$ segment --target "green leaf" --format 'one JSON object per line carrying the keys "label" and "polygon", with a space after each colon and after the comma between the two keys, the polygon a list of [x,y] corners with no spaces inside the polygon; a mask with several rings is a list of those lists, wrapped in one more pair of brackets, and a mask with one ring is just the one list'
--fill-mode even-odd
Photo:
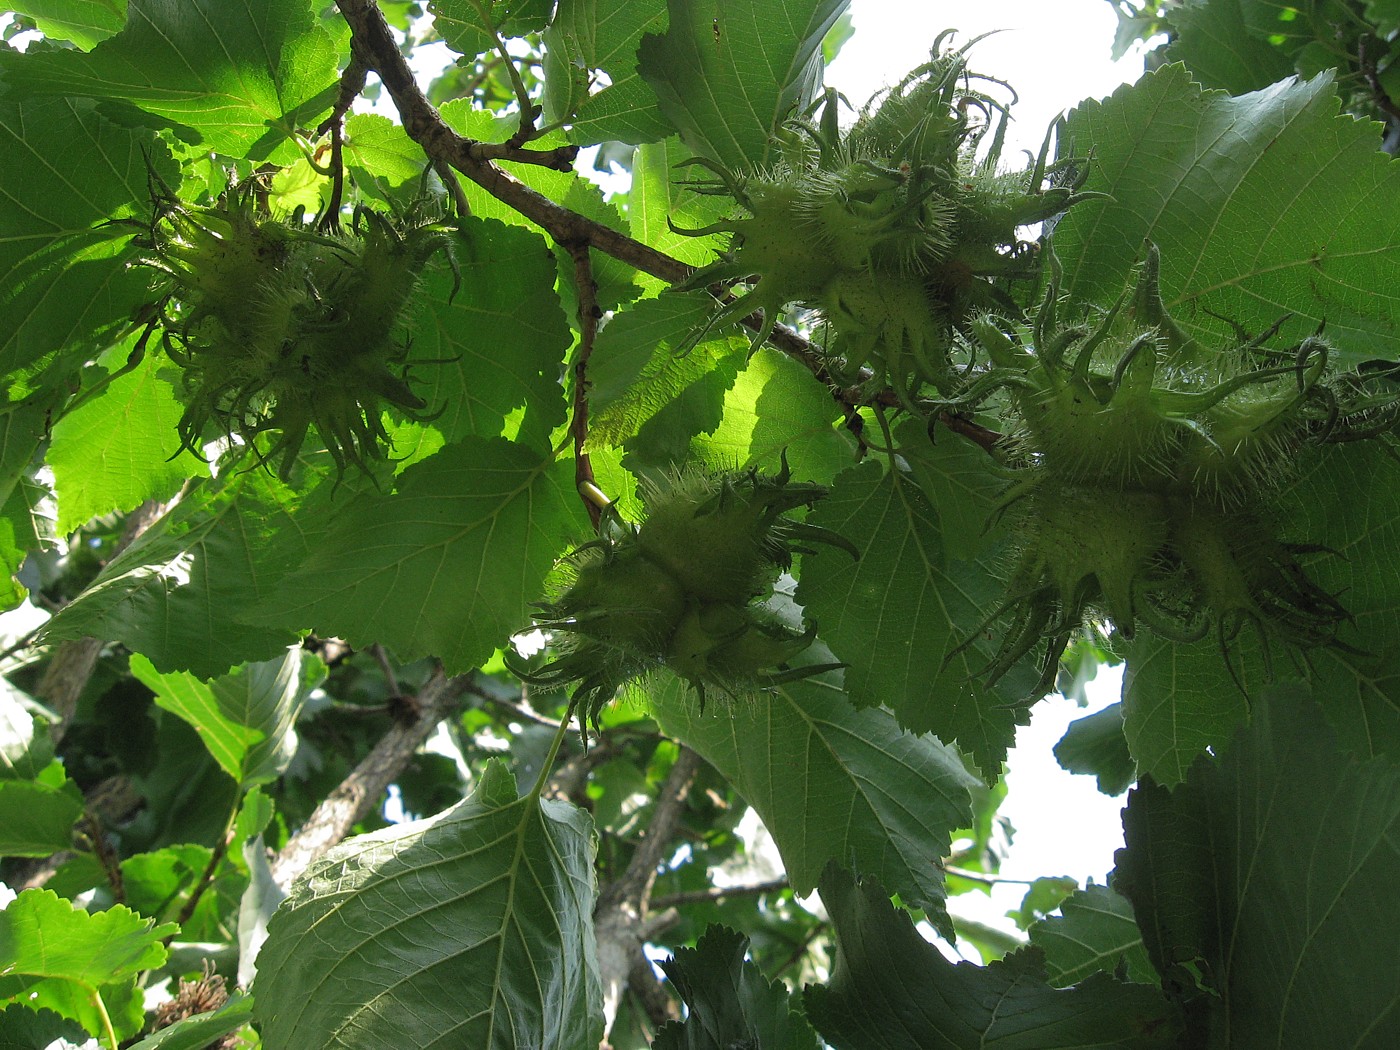
{"label": "green leaf", "polygon": [[[346,118],[343,147],[346,166],[375,181],[382,180],[388,185],[380,188],[380,196],[389,197],[388,189],[421,179],[424,168],[423,149],[407,136],[402,126],[379,114],[353,113]],[[357,183],[363,185],[366,180],[357,178]]]}
{"label": "green leaf", "polygon": [[1107,706],[1100,711],[1072,722],[1054,749],[1054,754],[1061,767],[1072,773],[1094,775],[1100,792],[1113,796],[1121,794],[1136,780],[1137,770],[1125,738],[1122,702]]}
{"label": "green leaf", "polygon": [[732,170],[753,170],[769,164],[772,134],[787,120],[805,110],[821,84],[821,40],[847,7],[845,0],[668,0],[669,26],[665,34],[644,36],[638,53],[640,73],[659,98],[662,111],[693,151]]}
{"label": "green leaf", "polygon": [[1033,925],[1029,932],[1031,943],[1044,951],[1049,982],[1059,988],[1083,981],[1099,971],[1117,973],[1122,968],[1129,980],[1140,983],[1155,984],[1157,977],[1146,954],[1130,902],[1111,888],[1092,884],[1076,892],[1060,904],[1061,915],[1047,918]]}
{"label": "green leaf", "polygon": [[44,725],[37,720],[32,708],[34,701],[4,678],[0,678],[0,780],[32,780],[53,761],[54,753],[52,738]]}
{"label": "green leaf", "polygon": [[699,267],[712,262],[725,243],[720,235],[688,235],[678,230],[699,230],[725,217],[733,208],[732,202],[720,195],[697,193],[677,173],[694,155],[674,136],[663,141],[640,146],[634,155],[632,187],[627,201],[631,236],[689,265]]}
{"label": "green leaf", "polygon": [[932,427],[912,418],[896,428],[895,435],[899,453],[909,465],[911,475],[937,512],[944,547],[951,558],[973,559],[988,546],[992,536],[990,524],[1006,485],[992,468],[994,462],[987,451],[969,441],[940,428],[935,441]]}
{"label": "green leaf", "polygon": [[1100,973],[1073,989],[1054,989],[1046,982],[1039,952],[1030,948],[985,967],[949,961],[919,935],[908,915],[895,909],[873,879],[857,886],[848,874],[834,868],[822,877],[821,894],[836,932],[837,947],[830,985],[808,986],[804,999],[808,1018],[827,1041],[846,1050],[1084,1050],[1144,1050],[1174,1047],[1167,1006],[1157,989],[1120,983]]}
{"label": "green leaf", "polygon": [[802,365],[783,354],[764,348],[752,356],[725,397],[722,420],[712,434],[692,442],[693,455],[703,461],[728,467],[754,465],[776,472],[785,456],[794,477],[806,481],[827,482],[853,461],[853,446],[835,429],[843,416],[828,390]]}
{"label": "green leaf", "polygon": [[[570,140],[583,145],[612,140],[632,143],[651,140],[611,134],[610,117],[632,106],[641,112],[617,121],[616,128],[626,136],[628,126],[644,119],[652,128],[651,138],[662,138],[667,132],[654,95],[637,74],[636,48],[645,32],[664,30],[666,23],[666,0],[637,0],[624,4],[599,4],[597,0],[560,0],[553,21],[544,34],[544,118],[548,123],[563,122],[572,124]],[[590,96],[589,92],[598,70],[607,75],[608,85]]]}
{"label": "green leaf", "polygon": [[319,658],[296,645],[276,660],[242,665],[230,673],[206,683],[188,672],[159,673],[140,653],[132,656],[130,667],[135,677],[156,693],[156,704],[186,720],[197,730],[221,768],[244,788],[276,779],[284,773],[297,747],[296,720],[308,693],[325,678],[326,668]]}
{"label": "green leaf", "polygon": [[1400,31],[1400,3],[1395,0],[1366,0],[1365,7],[1365,17],[1376,27],[1378,34],[1387,39],[1392,38],[1395,33]]}
{"label": "green leaf", "polygon": [[[188,843],[176,845],[126,858],[121,864],[122,885],[125,892],[124,904],[147,917],[158,921],[164,916],[177,914],[205,871],[213,854],[211,847]],[[187,922],[182,929],[183,939],[191,939]],[[200,901],[214,898],[212,893]]]}
{"label": "green leaf", "polygon": [[592,830],[586,813],[570,804],[517,796],[514,780],[501,764],[492,762],[466,800],[434,817],[351,839],[332,849],[299,881],[270,924],[254,986],[255,1010],[266,1050],[289,1050],[328,1045],[379,1050],[386,1046],[523,1050],[528,1047],[596,1050],[602,1036],[601,989],[595,972],[592,915],[594,900]]}
{"label": "green leaf", "polygon": [[593,95],[580,106],[578,115],[572,123],[569,136],[571,141],[581,144],[614,141],[630,144],[641,144],[659,141],[676,132],[664,117],[656,94],[639,73],[634,73]]}
{"label": "green leaf", "polygon": [[1131,751],[1140,768],[1167,786],[1180,782],[1197,755],[1226,744],[1267,682],[1287,677],[1307,677],[1319,697],[1326,697],[1327,716],[1347,747],[1364,754],[1400,754],[1400,643],[1400,573],[1396,572],[1393,553],[1400,540],[1400,465],[1377,443],[1358,442],[1295,453],[1293,468],[1297,472],[1276,502],[1278,537],[1289,542],[1326,548],[1303,562],[1310,579],[1345,605],[1352,617],[1338,632],[1343,647],[1319,647],[1301,653],[1247,625],[1224,647],[1216,637],[1184,647],[1140,634],[1128,648],[1123,699],[1124,725]]}
{"label": "green leaf", "polygon": [[396,493],[383,495],[360,494],[342,506],[324,539],[295,572],[248,614],[252,622],[313,629],[327,636],[341,637],[357,648],[383,642],[404,660],[436,654],[454,674],[478,666],[528,621],[529,604],[539,598],[547,571],[569,540],[584,535],[587,526],[573,482],[573,464],[556,464],[527,448],[501,440],[467,439],[403,471]]}
{"label": "green leaf", "polygon": [[[512,173],[519,181],[566,209],[623,233],[628,225],[616,203],[605,199],[599,187],[574,171],[561,171],[540,165],[524,165]],[[491,142],[503,142],[517,129],[514,118],[499,117],[474,105],[470,99],[457,99],[444,104],[440,112],[446,124],[470,138]],[[635,269],[603,252],[591,252],[592,275],[597,285],[595,296],[598,306],[605,311],[636,298],[639,290],[634,283]],[[539,230],[530,220],[474,182],[458,180],[473,215]],[[567,250],[556,244],[553,250],[559,269],[561,295],[573,298],[574,260]],[[532,141],[531,148],[547,149],[569,145],[562,133],[552,132]],[[565,307],[570,317],[577,317],[576,304]]]}
{"label": "green leaf", "polygon": [[28,555],[50,549],[55,545],[53,506],[49,490],[40,482],[23,477],[11,491],[9,499],[0,508],[0,610],[12,609],[19,605],[28,593],[18,577]]}
{"label": "green leaf", "polygon": [[1162,296],[1180,325],[1209,345],[1236,342],[1230,320],[1257,334],[1288,315],[1287,333],[1306,334],[1325,321],[1327,337],[1350,359],[1400,358],[1400,245],[1390,232],[1400,225],[1400,171],[1377,148],[1377,129],[1370,123],[1341,115],[1329,75],[1306,82],[1285,82],[1263,92],[1232,98],[1221,92],[1203,92],[1178,64],[1155,71],[1103,101],[1086,102],[1070,115],[1062,141],[1093,145],[1087,190],[1108,191],[1113,199],[1081,203],[1056,225],[1054,244],[1065,271],[1064,290],[1106,306],[1122,292],[1129,267],[1149,240],[1160,246]]}
{"label": "green leaf", "polygon": [[282,502],[295,503],[284,486],[265,471],[232,470],[219,478],[198,485],[104,569],[89,586],[45,626],[44,637],[50,640],[91,636],[120,642],[148,657],[158,671],[187,670],[199,678],[214,678],[236,664],[279,656],[296,637],[290,629],[247,626],[233,616],[280,587],[281,577],[259,565],[275,535],[277,552],[293,561],[305,557],[304,535],[290,525]]}
{"label": "green leaf", "polygon": [[337,44],[308,4],[271,0],[180,0],[129,0],[126,27],[88,52],[48,50],[39,53],[0,55],[0,81],[9,95],[46,95],[110,100],[135,120],[131,105],[159,119],[149,123],[170,128],[181,139],[204,150],[252,160],[287,164],[301,156],[293,137],[299,128],[314,127],[335,101],[338,89]]}
{"label": "green leaf", "polygon": [[471,436],[487,438],[500,436],[509,417],[519,432],[509,435],[543,453],[551,448],[551,432],[565,421],[565,398],[558,379],[572,338],[554,287],[557,271],[541,236],[497,221],[465,218],[452,247],[461,284],[453,295],[454,275],[444,266],[424,275],[419,291],[421,306],[412,325],[412,362],[425,362],[414,367],[414,389],[434,410],[445,409],[431,424],[448,443]]}
{"label": "green leaf", "polygon": [[1198,979],[1209,993],[1193,1004],[1221,1046],[1285,1046],[1293,1050],[1391,1046],[1400,1043],[1400,957],[1393,949],[1400,936],[1400,915],[1394,905],[1394,874],[1400,864],[1400,765],[1386,756],[1361,763],[1340,749],[1318,710],[1295,686],[1265,690],[1248,731],[1241,733],[1216,765],[1203,758],[1192,769],[1187,782],[1172,790],[1147,781],[1131,792],[1124,819],[1126,847],[1118,853],[1114,885],[1132,901],[1151,961],[1172,988],[1191,989]]}
{"label": "green leaf", "polygon": [[126,0],[21,0],[17,5],[12,5],[12,10],[31,17],[40,31],[49,39],[70,41],[81,48],[88,49],[120,31],[126,20]]}
{"label": "green leaf", "polygon": [[693,948],[682,948],[660,965],[688,1008],[686,1020],[668,1022],[656,1031],[654,1050],[727,1050],[732,1047],[750,1046],[773,1050],[818,1050],[819,1040],[801,1015],[789,1006],[789,994],[782,982],[769,983],[755,965],[744,960],[749,938],[725,926],[711,925]]}
{"label": "green leaf", "polygon": [[789,683],[728,707],[714,699],[702,714],[694,697],[674,678],[651,697],[658,722],[666,733],[693,748],[734,785],[763,820],[778,846],[790,884],[799,896],[812,892],[829,860],[848,863],[881,878],[914,907],[920,908],[952,936],[945,909],[942,861],[949,851],[951,833],[972,820],[970,790],[976,783],[956,753],[935,740],[903,733],[886,710],[854,708],[827,676]]}
{"label": "green leaf", "polygon": [[884,473],[878,462],[868,461],[836,477],[830,496],[815,508],[807,520],[842,534],[862,552],[859,562],[828,552],[804,562],[797,598],[837,658],[847,663],[844,686],[859,706],[887,705],[902,725],[917,733],[932,732],[972,754],[987,778],[996,779],[1017,725],[1029,718],[1023,702],[1032,689],[1033,675],[1014,669],[992,690],[981,685],[980,674],[992,656],[980,638],[964,646],[965,634],[997,605],[1003,589],[986,562],[946,560],[936,514],[923,493],[906,476]]}
{"label": "green leaf", "polygon": [[0,406],[0,504],[8,503],[15,491],[30,475],[36,451],[48,436],[49,423],[47,406],[42,399],[30,398],[29,400]]}
{"label": "green leaf", "polygon": [[21,999],[33,1008],[48,1008],[82,1025],[89,1032],[103,1031],[95,999],[100,995],[119,1037],[131,1036],[144,1020],[138,995],[133,998],[138,973],[161,966],[167,954],[161,940],[179,930],[174,923],[156,926],[120,904],[90,915],[49,890],[25,889],[0,915],[0,1005]]}
{"label": "green leaf", "polygon": [[167,153],[150,134],[121,128],[100,115],[90,101],[71,98],[0,102],[0,255],[0,373],[14,373],[55,350],[92,347],[126,323],[137,306],[150,298],[147,277],[126,267],[128,228],[103,225],[111,218],[135,215],[147,209],[149,164],[164,177],[174,176]]}
{"label": "green leaf", "polygon": [[160,361],[153,353],[140,362],[132,372],[113,378],[99,396],[91,398],[56,423],[47,460],[52,468],[59,509],[57,529],[63,536],[100,514],[130,511],[146,499],[163,499],[174,493],[189,475],[208,474],[208,468],[195,456],[182,449],[176,425],[183,410],[167,377],[158,372]]}
{"label": "green leaf", "polygon": [[1185,62],[1195,80],[1205,87],[1223,89],[1235,95],[1263,89],[1293,74],[1294,64],[1288,51],[1269,42],[1263,34],[1252,32],[1245,15],[1246,7],[1259,7],[1253,0],[1214,0],[1173,6],[1165,17],[1175,37],[1167,48],[1167,58]]}
{"label": "green leaf", "polygon": [[[553,24],[545,34],[546,58],[562,44],[575,73],[568,105],[555,104],[574,113],[570,134],[571,141],[584,145],[611,140],[634,144],[662,139],[669,131],[654,93],[637,71],[637,50],[644,33],[663,31],[666,25],[666,0],[637,0],[624,4],[599,4],[597,0],[560,0]],[[580,96],[585,86],[577,83],[577,71],[600,70],[607,74],[609,84],[591,95]],[[546,119],[557,120],[563,116],[546,113]]]}
{"label": "green leaf", "polygon": [[1340,639],[1358,652],[1332,648],[1310,651],[1305,666],[1316,696],[1324,699],[1326,715],[1344,747],[1365,756],[1386,753],[1400,758],[1400,617],[1400,576],[1394,555],[1400,540],[1400,466],[1381,442],[1358,442],[1328,447],[1322,455],[1299,459],[1300,474],[1289,484],[1290,501],[1279,530],[1287,540],[1325,545],[1329,552],[1307,559],[1308,574],[1324,589],[1337,596],[1353,617],[1340,633]]}
{"label": "green leaf", "polygon": [[736,337],[710,339],[683,350],[696,329],[702,329],[714,309],[714,299],[705,293],[666,293],[658,298],[642,300],[621,312],[599,334],[589,366],[590,396],[590,438],[604,443],[620,444],[636,435],[644,425],[722,362],[736,370],[739,358],[747,352],[747,343]]}
{"label": "green leaf", "polygon": [[1007,917],[1012,919],[1020,929],[1025,930],[1057,908],[1064,900],[1078,889],[1078,880],[1067,876],[1047,876],[1033,879],[1026,891],[1018,908],[1007,913]]}
{"label": "green leaf", "polygon": [[69,1044],[76,1046],[88,1041],[88,1034],[81,1026],[48,1009],[32,1009],[20,1003],[15,1003],[0,1010],[0,1050],[34,1050],[38,1048],[49,1048],[60,1040],[59,1047]]}
{"label": "green leaf", "polygon": [[288,892],[274,879],[269,858],[270,852],[264,844],[262,834],[256,834],[241,845],[241,860],[248,870],[248,880],[239,902],[237,915],[238,983],[240,987],[251,987],[257,972],[257,963],[262,945],[266,942],[268,924]]}
{"label": "green leaf", "polygon": [[129,1050],[203,1050],[211,1046],[218,1046],[221,1038],[236,1031],[249,1023],[252,1017],[253,1003],[251,996],[234,994],[224,1005],[213,1011],[185,1018],[133,1045]]}
{"label": "green leaf", "polygon": [[495,36],[512,37],[542,30],[549,24],[554,0],[432,0],[428,6],[436,29],[448,46],[465,56],[471,57],[496,48]]}
{"label": "green leaf", "polygon": [[72,826],[82,817],[84,808],[83,796],[72,781],[66,780],[57,786],[39,781],[0,780],[0,856],[31,857],[44,857],[72,847]]}
{"label": "green leaf", "polygon": [[[1125,647],[1125,667],[1122,697],[1123,726],[1130,754],[1139,774],[1150,775],[1165,785],[1181,782],[1197,757],[1223,745],[1249,717],[1250,702],[1264,676],[1258,662],[1258,642],[1244,631],[1228,649],[1215,638],[1192,644],[1179,644],[1142,632]],[[1230,667],[1235,666],[1239,684],[1231,676]],[[1247,655],[1242,666],[1241,649]]]}

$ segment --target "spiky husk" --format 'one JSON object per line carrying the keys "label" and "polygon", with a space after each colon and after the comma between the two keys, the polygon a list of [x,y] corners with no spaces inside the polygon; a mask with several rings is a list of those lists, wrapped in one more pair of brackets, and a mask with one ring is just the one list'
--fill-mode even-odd
{"label": "spiky husk", "polygon": [[1053,280],[1034,322],[1017,328],[987,315],[970,326],[979,356],[988,363],[968,386],[964,406],[1000,392],[1020,424],[1012,460],[1015,479],[1004,504],[1017,507],[1014,528],[1022,552],[1008,583],[1008,600],[994,618],[1005,630],[989,672],[995,678],[1043,642],[1046,655],[1041,691],[1052,686],[1054,665],[1073,634],[1089,619],[1107,617],[1129,638],[1140,623],[1173,640],[1188,641],[1214,633],[1225,648],[1246,622],[1294,647],[1345,646],[1336,635],[1349,616],[1341,601],[1312,582],[1297,555],[1310,549],[1281,539],[1270,508],[1308,446],[1352,436],[1370,419],[1392,412],[1374,390],[1361,397],[1351,376],[1335,367],[1330,344],[1314,335],[1283,351],[1268,347],[1272,333],[1219,348],[1205,348],[1176,325],[1162,304],[1155,248],[1135,282],[1107,312],[1082,311],[1072,320]]}
{"label": "spiky husk", "polygon": [[596,722],[600,711],[625,685],[663,667],[673,671],[695,690],[703,706],[707,695],[742,696],[784,681],[832,669],[832,664],[789,666],[814,641],[815,630],[784,622],[763,605],[779,573],[790,566],[795,553],[810,552],[813,543],[855,550],[842,537],[788,517],[792,510],[814,504],[827,494],[823,486],[792,482],[785,463],[781,473],[766,476],[755,470],[714,475],[687,473],[647,485],[648,516],[640,525],[632,526],[609,514],[599,539],[582,546],[562,564],[557,595],[535,614],[535,625],[549,633],[556,657],[536,671],[520,671],[523,679],[547,687],[569,688],[581,722]]}
{"label": "spiky husk", "polygon": [[1006,300],[995,282],[1035,274],[1035,251],[1021,240],[1021,229],[1056,215],[1088,196],[1080,191],[1087,168],[1070,162],[1046,166],[1045,152],[1023,171],[999,170],[1008,107],[995,96],[1012,94],[1003,83],[968,71],[967,48],[943,49],[946,33],[935,45],[932,57],[895,87],[872,98],[848,132],[839,130],[834,92],[810,119],[791,122],[773,143],[780,160],[765,171],[728,171],[707,162],[694,162],[716,176],[699,189],[732,196],[743,211],[738,216],[689,233],[730,233],[729,253],[690,277],[689,288],[742,279],[753,282],[718,311],[710,325],[734,322],[757,310],[764,316],[753,345],[767,338],[778,315],[794,302],[825,313],[834,374],[865,378],[872,394],[887,382],[911,409],[922,387],[951,390],[953,332],[977,311]]}
{"label": "spiky husk", "polygon": [[393,218],[361,207],[347,231],[336,235],[319,234],[295,217],[285,221],[266,214],[251,183],[231,188],[214,206],[196,207],[159,192],[142,262],[159,273],[156,307],[168,356],[182,368],[181,395],[186,407],[178,425],[183,447],[199,454],[212,435],[235,438],[286,477],[313,429],[341,471],[352,465],[365,469],[387,454],[388,437],[381,418],[385,408],[419,420],[427,405],[410,387],[406,373],[407,347],[399,333],[423,268],[436,253],[451,255],[447,228],[418,205]]}

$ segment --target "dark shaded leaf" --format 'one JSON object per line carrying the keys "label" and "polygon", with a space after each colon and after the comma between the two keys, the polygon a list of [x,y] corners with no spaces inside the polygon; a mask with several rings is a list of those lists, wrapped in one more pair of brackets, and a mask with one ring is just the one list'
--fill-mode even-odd
{"label": "dark shaded leaf", "polygon": [[808,1017],[825,1040],[844,1050],[1145,1050],[1174,1047],[1169,1009],[1159,990],[1143,986],[1121,984],[1100,973],[1073,989],[1054,989],[1046,981],[1040,952],[1030,948],[985,967],[948,961],[917,932],[908,915],[896,910],[873,879],[857,885],[850,876],[833,867],[822,879],[821,894],[836,930],[837,950],[830,984],[809,986],[804,999]]}
{"label": "dark shaded leaf", "polygon": [[1203,758],[1194,765],[1186,782],[1172,791],[1148,781],[1131,792],[1125,816],[1126,847],[1118,853],[1115,884],[1132,902],[1149,956],[1169,987],[1187,1001],[1201,1031],[1214,1030],[1219,1046],[1286,1046],[1293,1050],[1343,1046],[1381,1049],[1400,1043],[1400,957],[1391,949],[1400,937],[1400,914],[1394,906],[1394,874],[1400,862],[1400,766],[1387,757],[1358,763],[1338,747],[1320,712],[1295,686],[1267,688],[1248,730],[1241,733],[1216,765]]}
{"label": "dark shaded leaf", "polygon": [[655,1050],[729,1050],[734,1047],[760,1047],[766,1050],[818,1050],[820,1042],[800,1014],[789,1007],[789,991],[779,982],[770,984],[753,964],[744,961],[749,938],[725,926],[711,926],[693,948],[680,948],[671,959],[660,965],[688,1007],[687,1019],[668,1023],[656,1031]]}
{"label": "dark shaded leaf", "polygon": [[324,855],[295,886],[270,923],[254,986],[255,1010],[266,1050],[291,1050],[330,1045],[377,1050],[387,1046],[519,1050],[548,1046],[560,1050],[597,1050],[602,1033],[600,988],[594,968],[592,834],[587,814],[567,803],[517,797],[515,783],[502,764],[491,763],[466,801],[435,817],[347,840]]}

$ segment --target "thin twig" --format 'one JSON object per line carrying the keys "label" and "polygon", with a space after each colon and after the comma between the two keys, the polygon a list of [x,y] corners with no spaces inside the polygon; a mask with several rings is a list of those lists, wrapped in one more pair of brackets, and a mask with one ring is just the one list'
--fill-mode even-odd
{"label": "thin twig", "polygon": [[497,51],[504,61],[519,111],[519,119],[516,132],[504,144],[510,149],[518,149],[536,136],[535,122],[540,110],[531,99],[516,64],[490,15],[489,7],[480,0],[469,0],[477,11],[482,23],[491,36]]}
{"label": "thin twig", "polygon": [[1005,877],[983,873],[948,865],[945,869],[945,874],[954,876],[985,885],[997,885],[1002,884],[1032,886],[1036,880]]}
{"label": "thin twig", "polygon": [[803,959],[809,952],[812,944],[821,933],[828,927],[828,923],[824,921],[818,921],[807,932],[794,950],[773,974],[774,980],[785,971]]}
{"label": "thin twig", "polygon": [[380,643],[373,643],[370,647],[370,652],[379,665],[384,676],[391,696],[400,696],[401,692],[394,669],[386,651]]}
{"label": "thin twig", "polygon": [[320,222],[321,229],[334,232],[339,229],[339,215],[343,197],[344,181],[343,150],[343,120],[355,101],[364,89],[368,70],[364,64],[352,51],[350,60],[341,76],[339,97],[332,112],[317,129],[318,134],[329,134],[331,154],[331,194]]}
{"label": "thin twig", "polygon": [[679,892],[652,898],[650,907],[658,910],[671,907],[679,907],[689,904],[707,902],[715,903],[732,898],[763,895],[789,889],[789,883],[786,876],[761,883],[749,885],[729,887],[712,887],[701,890]]}
{"label": "thin twig", "polygon": [[577,155],[576,146],[544,151],[509,148],[503,144],[484,143],[459,135],[448,126],[418,86],[377,5],[371,0],[337,0],[337,5],[350,27],[355,48],[366,65],[377,73],[397,107],[406,133],[432,158],[441,160],[548,232],[560,244],[587,243],[649,274],[671,282],[683,279],[691,270],[686,264],[550,200],[496,166],[496,160],[535,164],[569,172]]}
{"label": "thin twig", "polygon": [[596,339],[598,322],[602,314],[596,299],[597,286],[593,276],[590,247],[585,241],[567,245],[574,262],[578,304],[579,346],[574,365],[574,381],[572,415],[569,428],[574,441],[576,486],[583,499],[595,531],[600,527],[601,510],[595,499],[588,498],[588,493],[597,489],[587,446],[589,415],[588,390],[588,366]]}
{"label": "thin twig", "polygon": [[1368,52],[1368,36],[1363,33],[1358,42],[1357,60],[1359,68],[1372,94],[1374,103],[1393,121],[1400,121],[1400,108],[1391,98],[1380,81],[1376,61]]}
{"label": "thin twig", "polygon": [[88,809],[79,820],[78,828],[91,845],[92,852],[98,861],[108,882],[114,901],[119,904],[125,903],[126,899],[120,860],[106,836],[101,819],[93,809]]}
{"label": "thin twig", "polygon": [[[206,890],[213,884],[216,871],[226,855],[235,834],[233,819],[237,812],[237,803],[235,803],[235,810],[224,833],[212,848],[209,861],[175,920],[182,931],[192,916]],[[167,945],[177,934],[172,934],[166,941]]]}

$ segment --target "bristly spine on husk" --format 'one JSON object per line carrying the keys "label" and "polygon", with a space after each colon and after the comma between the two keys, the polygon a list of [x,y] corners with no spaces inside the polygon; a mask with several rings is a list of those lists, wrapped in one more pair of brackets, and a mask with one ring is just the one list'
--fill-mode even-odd
{"label": "bristly spine on husk", "polygon": [[908,408],[925,384],[947,395],[957,382],[950,360],[955,335],[974,314],[1009,302],[997,281],[1035,275],[1035,249],[1020,239],[1018,229],[1044,221],[1097,194],[1081,191],[1088,167],[1070,160],[1046,164],[1049,140],[1028,170],[998,171],[1010,107],[990,90],[1012,91],[1001,81],[969,72],[966,53],[976,40],[956,50],[943,50],[947,32],[936,40],[931,59],[866,105],[845,133],[837,125],[838,96],[830,90],[808,118],[789,122],[774,144],[778,160],[763,171],[731,171],[709,161],[692,161],[715,176],[697,189],[733,197],[745,214],[685,234],[731,233],[730,252],[690,277],[688,288],[741,279],[753,282],[713,315],[711,328],[759,312],[764,317],[753,346],[767,338],[779,314],[792,302],[816,309],[825,317],[830,369],[844,382],[864,382],[872,391],[891,387]]}
{"label": "bristly spine on husk", "polygon": [[857,551],[840,535],[788,516],[794,510],[813,505],[827,494],[823,485],[792,482],[785,458],[779,474],[765,475],[755,469],[716,475],[690,472],[645,486],[647,516],[639,526],[624,521],[609,507],[598,538],[577,548],[562,564],[560,593],[536,612],[533,625],[547,632],[556,657],[538,670],[517,669],[522,680],[550,688],[572,688],[571,705],[581,723],[597,726],[599,713],[624,685],[667,667],[697,692],[702,710],[710,693],[734,697],[838,668],[840,664],[789,665],[815,639],[815,628],[798,629],[764,604],[779,573],[790,567],[794,553],[812,554],[815,545],[837,546],[856,557]]}
{"label": "bristly spine on husk", "polygon": [[1033,322],[1019,326],[987,314],[970,324],[972,348],[989,364],[968,382],[960,405],[971,406],[999,391],[1018,426],[1013,456],[1013,482],[996,513],[1012,515],[1020,553],[1008,583],[1008,598],[983,627],[1003,623],[1002,642],[985,672],[993,681],[1042,643],[1045,647],[1037,697],[1052,688],[1060,656],[1086,621],[1107,618],[1128,639],[1140,624],[1171,640],[1188,642],[1214,632],[1223,653],[1245,623],[1258,629],[1267,666],[1271,636],[1297,648],[1347,647],[1336,634],[1350,616],[1340,599],[1312,582],[1298,558],[1325,549],[1280,540],[1272,509],[1303,448],[1329,441],[1349,440],[1395,412],[1400,394],[1379,392],[1335,366],[1332,346],[1317,333],[1280,352],[1266,346],[1279,328],[1223,348],[1207,348],[1186,334],[1167,313],[1159,291],[1159,253],[1151,246],[1136,281],[1106,312],[1073,308],[1060,297],[1057,267]]}
{"label": "bristly spine on husk", "polygon": [[145,251],[139,262],[159,273],[152,312],[159,320],[165,352],[182,369],[181,395],[186,407],[178,425],[183,448],[200,455],[211,431],[239,441],[286,478],[310,432],[314,429],[341,473],[353,466],[369,472],[371,461],[385,459],[389,441],[380,416],[385,405],[409,419],[428,420],[427,405],[411,388],[406,373],[407,346],[398,333],[422,271],[435,254],[452,261],[449,228],[421,201],[391,217],[364,206],[355,209],[348,230],[334,235],[318,233],[295,216],[274,219],[260,202],[255,181],[231,186],[213,206],[187,205],[162,185],[155,188],[153,215],[148,232],[137,241]]}

